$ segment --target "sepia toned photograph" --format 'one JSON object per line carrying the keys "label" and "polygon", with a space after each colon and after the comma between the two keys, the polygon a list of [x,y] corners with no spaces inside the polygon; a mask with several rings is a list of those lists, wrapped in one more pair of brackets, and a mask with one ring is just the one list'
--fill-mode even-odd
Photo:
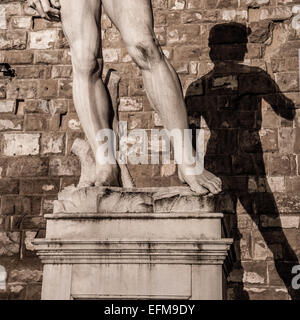
{"label": "sepia toned photograph", "polygon": [[179,315],[183,318],[199,318],[201,306],[213,301],[209,308],[229,305],[230,301],[285,301],[300,300],[300,72],[300,0],[0,0],[0,305],[4,300],[71,301],[75,305],[84,300],[99,303],[99,317],[120,316],[145,319]]}

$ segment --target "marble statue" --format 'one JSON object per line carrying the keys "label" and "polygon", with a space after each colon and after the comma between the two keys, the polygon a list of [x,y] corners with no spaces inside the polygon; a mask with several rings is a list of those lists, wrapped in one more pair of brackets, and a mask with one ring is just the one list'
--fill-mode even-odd
{"label": "marble statue", "polygon": [[[36,10],[40,16],[48,20],[56,20],[60,18],[65,35],[69,42],[71,52],[73,69],[73,92],[75,107],[93,154],[90,158],[95,157],[100,142],[96,138],[97,134],[101,129],[112,128],[110,117],[112,109],[106,88],[101,78],[102,69],[101,48],[101,12],[102,6],[109,17],[120,32],[129,54],[141,70],[145,87],[151,106],[159,115],[165,128],[170,131],[177,128],[183,133],[188,127],[188,122],[182,90],[177,74],[164,55],[154,34],[151,0],[28,0],[29,5]],[[177,162],[179,178],[198,194],[218,194],[222,188],[222,183],[220,179],[204,169],[200,170],[195,164],[191,165],[189,161]],[[117,186],[119,182],[120,166],[116,164],[100,164],[97,160],[95,165],[86,166],[87,177],[92,175],[92,179],[81,179],[79,186]],[[74,148],[77,155],[81,153],[82,161],[86,161],[88,151],[79,142]],[[188,140],[189,148],[182,148],[183,159],[189,159],[190,155],[185,154],[185,150],[192,150],[192,142]],[[173,140],[173,146],[177,143]],[[113,154],[113,146],[111,152]]]}

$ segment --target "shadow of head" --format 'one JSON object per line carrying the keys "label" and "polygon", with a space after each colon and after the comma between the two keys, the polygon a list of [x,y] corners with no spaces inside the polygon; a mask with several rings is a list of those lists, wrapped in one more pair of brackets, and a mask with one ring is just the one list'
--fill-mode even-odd
{"label": "shadow of head", "polygon": [[210,58],[214,63],[219,62],[233,61],[234,62],[243,62],[247,51],[248,36],[251,34],[251,29],[240,23],[227,23],[215,25],[211,30],[209,36]]}

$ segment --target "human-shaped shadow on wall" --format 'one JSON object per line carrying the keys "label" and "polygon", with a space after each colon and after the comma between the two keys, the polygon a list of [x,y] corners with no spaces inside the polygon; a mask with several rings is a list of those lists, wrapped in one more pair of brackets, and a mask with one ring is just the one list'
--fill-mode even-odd
{"label": "human-shaped shadow on wall", "polygon": [[[259,132],[262,126],[262,99],[267,102],[279,116],[292,121],[295,115],[293,102],[283,95],[276,84],[265,71],[257,67],[242,65],[247,49],[248,36],[251,31],[245,25],[237,23],[228,23],[214,26],[211,30],[209,39],[210,57],[214,64],[214,69],[210,72],[190,85],[186,94],[186,103],[192,129],[203,127],[203,118],[210,132],[210,136],[207,146],[205,158],[205,167],[222,179],[224,190],[228,190],[236,207],[239,199],[242,206],[256,224],[265,242],[273,255],[275,267],[280,277],[283,281],[292,299],[299,299],[300,292],[291,288],[292,274],[292,267],[299,264],[297,257],[286,238],[279,220],[276,229],[267,227],[264,223],[268,218],[278,218],[279,214],[274,196],[267,182],[262,145]],[[241,299],[250,299],[241,281],[240,284],[235,286],[235,294]],[[236,228],[231,234],[234,238],[239,252],[241,235]],[[243,270],[238,258],[234,267]],[[237,252],[237,256],[241,253]]]}

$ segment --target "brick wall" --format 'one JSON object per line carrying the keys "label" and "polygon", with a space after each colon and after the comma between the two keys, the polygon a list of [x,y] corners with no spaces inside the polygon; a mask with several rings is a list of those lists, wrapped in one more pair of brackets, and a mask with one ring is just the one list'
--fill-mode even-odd
{"label": "brick wall", "polygon": [[[230,299],[287,299],[288,295],[282,279],[289,270],[285,264],[280,278],[276,272],[272,251],[278,260],[295,262],[300,253],[299,215],[300,211],[300,171],[299,162],[300,146],[298,78],[298,62],[299,32],[292,28],[292,7],[300,1],[279,0],[154,0],[155,31],[165,53],[178,71],[185,93],[189,87],[187,102],[191,125],[204,128],[207,144],[206,166],[222,178],[226,189],[232,196],[238,214],[233,216],[232,235],[235,239],[236,257],[234,268],[229,277],[230,282],[229,295]],[[78,181],[80,170],[78,159],[69,152],[75,138],[83,136],[72,100],[71,57],[59,23],[50,23],[32,15],[32,10],[27,8],[24,1],[0,0],[0,63],[9,63],[17,74],[14,78],[0,76],[0,186],[1,202],[0,225],[0,263],[8,270],[8,286],[6,291],[0,291],[0,299],[31,299],[40,297],[42,268],[33,251],[31,240],[36,237],[43,237],[45,226],[43,215],[51,212],[53,202],[59,190]],[[122,78],[120,86],[120,119],[128,121],[130,129],[160,127],[160,120],[150,107],[145,95],[140,73],[126,52],[116,29],[104,14],[103,19],[103,54],[107,67],[118,70]],[[228,71],[224,66],[212,73],[214,66],[211,60],[208,39],[212,26],[235,21],[247,25],[252,29],[245,58],[245,67]],[[137,186],[167,186],[179,184],[174,165],[154,166],[129,166]],[[219,45],[220,61],[227,51]],[[281,101],[279,105],[272,100],[272,95]],[[289,115],[284,112],[287,107]]]}

